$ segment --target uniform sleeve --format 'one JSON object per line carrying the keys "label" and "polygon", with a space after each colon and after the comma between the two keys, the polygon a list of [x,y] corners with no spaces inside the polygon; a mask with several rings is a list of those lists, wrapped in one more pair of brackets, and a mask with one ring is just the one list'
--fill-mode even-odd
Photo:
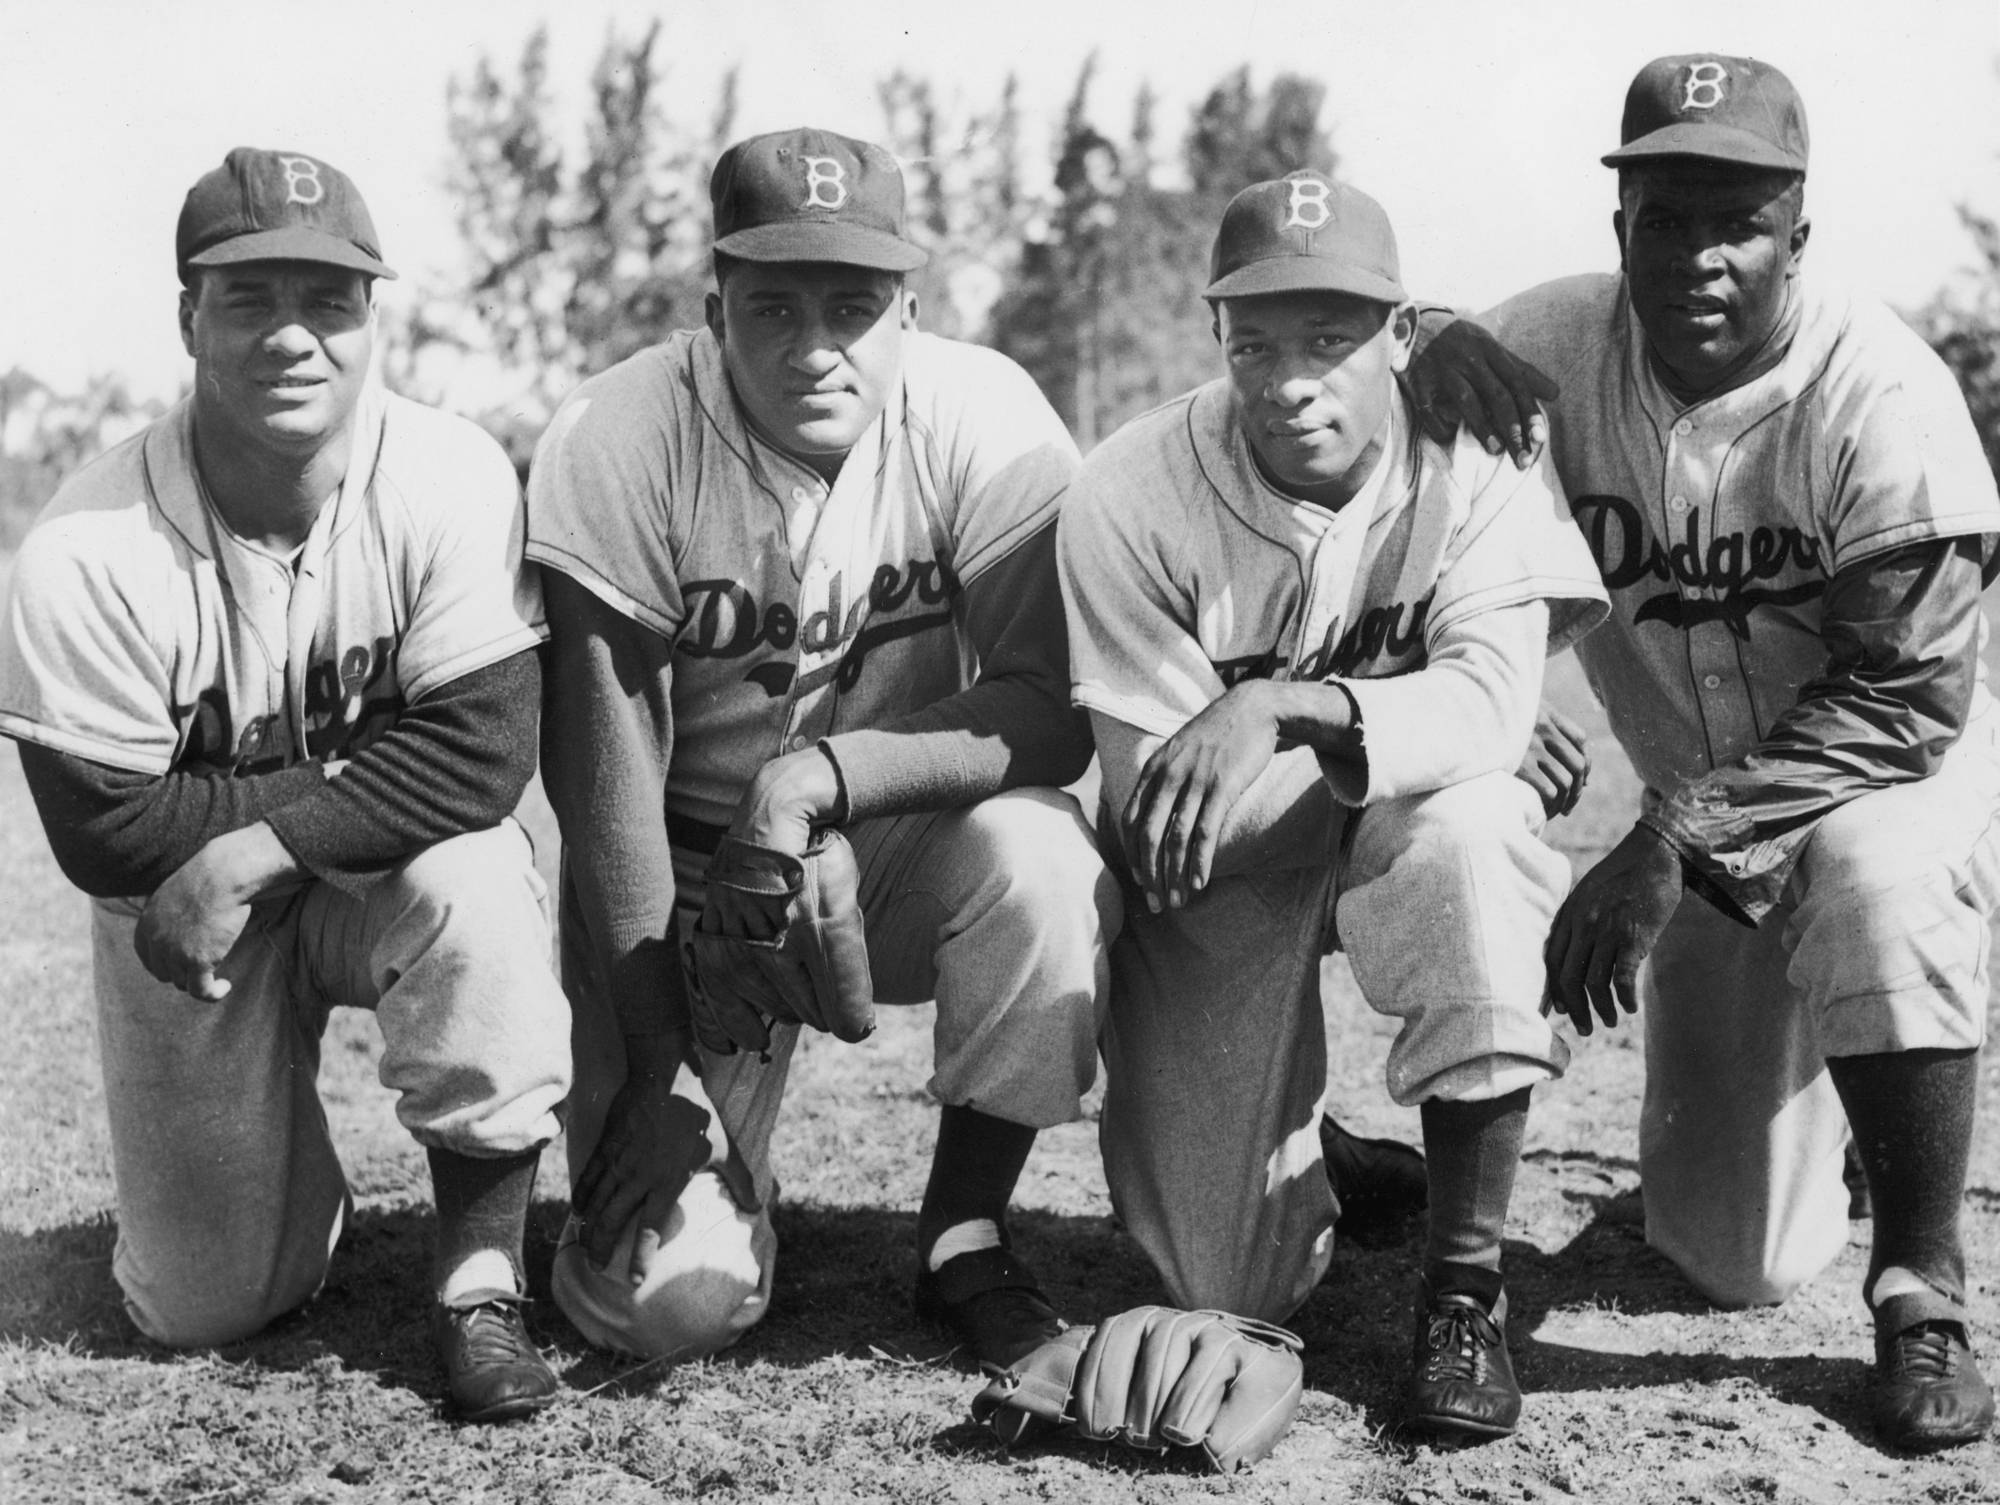
{"label": "uniform sleeve", "polygon": [[1830,657],[1823,673],[1802,687],[1797,701],[1748,755],[1682,785],[1642,819],[1680,851],[1691,885],[1731,916],[1753,925],[1776,904],[1818,819],[1860,794],[1929,776],[1964,729],[1977,675],[1983,540],[1970,537],[1914,545],[1850,565],[1835,574],[1824,596],[1822,625]]}
{"label": "uniform sleeve", "polygon": [[1110,465],[1087,467],[1059,527],[1059,572],[1068,616],[1074,703],[1160,737],[1171,735],[1223,693],[1225,687],[1193,631],[1194,601],[1176,578],[1176,555],[1184,542],[1170,517],[1157,522],[1166,487],[1143,497],[1144,483],[1129,487]]}
{"label": "uniform sleeve", "polygon": [[147,592],[145,561],[128,558],[126,538],[104,536],[104,515],[81,511],[47,520],[31,531],[16,561],[0,627],[0,733],[117,769],[160,776],[170,768],[178,743],[167,663],[148,632],[148,621],[165,609]]}
{"label": "uniform sleeve", "polygon": [[[545,634],[538,576],[523,560],[524,520],[518,481],[500,446],[474,430],[461,438],[453,419],[452,473],[429,481],[422,489],[423,501],[408,512],[427,529],[429,546],[410,601],[410,620],[398,647],[398,667],[407,700],[416,702],[460,676],[536,646]],[[395,471],[386,457],[378,486],[397,483]],[[439,464],[439,457],[425,456],[426,463]]]}
{"label": "uniform sleeve", "polygon": [[670,651],[667,643],[565,575],[548,580],[550,639],[542,740],[544,782],[564,839],[566,902],[576,902],[590,971],[605,987],[622,1030],[627,1036],[686,1030],[688,1005],[673,936],[675,881],[661,802],[673,746]]}
{"label": "uniform sleeve", "polygon": [[1087,721],[1069,703],[1068,643],[1055,563],[1056,527],[1052,520],[965,586],[965,629],[980,662],[977,682],[961,692],[880,725],[830,736],[821,745],[840,773],[848,821],[907,811],[963,807],[1013,787],[1067,785],[1083,775],[1092,754]]}
{"label": "uniform sleeve", "polygon": [[526,556],[532,562],[572,580],[624,616],[670,641],[686,617],[670,539],[668,511],[676,502],[672,480],[675,388],[638,384],[643,371],[629,363],[585,385],[561,407],[537,446],[527,488]]}
{"label": "uniform sleeve", "polygon": [[1358,756],[1322,755],[1322,763],[1333,790],[1344,803],[1358,805],[1440,789],[1484,773],[1514,770],[1523,759],[1536,717],[1549,638],[1549,606],[1537,598],[1453,621],[1431,642],[1424,668],[1389,678],[1340,680],[1359,712]]}

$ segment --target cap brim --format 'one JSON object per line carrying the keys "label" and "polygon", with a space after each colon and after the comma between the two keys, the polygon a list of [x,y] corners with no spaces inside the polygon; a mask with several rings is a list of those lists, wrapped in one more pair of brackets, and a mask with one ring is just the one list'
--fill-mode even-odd
{"label": "cap brim", "polygon": [[1300,256],[1277,256],[1255,261],[1211,283],[1203,292],[1204,299],[1214,300],[1289,292],[1314,291],[1341,293],[1390,304],[1407,302],[1407,294],[1397,281],[1363,268],[1343,267],[1319,258]]}
{"label": "cap brim", "polygon": [[714,243],[714,251],[741,260],[764,262],[813,262],[852,265],[876,270],[906,272],[923,267],[930,260],[926,252],[891,234],[861,226],[831,222],[791,221],[745,228]]}
{"label": "cap brim", "polygon": [[1648,134],[1601,158],[1605,166],[1618,167],[1667,158],[1693,158],[1775,170],[1804,172],[1807,166],[1803,157],[1788,152],[1760,136],[1736,127],[1679,121]]}
{"label": "cap brim", "polygon": [[188,257],[188,265],[207,267],[262,261],[292,261],[322,263],[358,271],[377,277],[395,279],[397,275],[386,264],[347,241],[304,226],[293,226],[275,230],[257,232],[228,239]]}

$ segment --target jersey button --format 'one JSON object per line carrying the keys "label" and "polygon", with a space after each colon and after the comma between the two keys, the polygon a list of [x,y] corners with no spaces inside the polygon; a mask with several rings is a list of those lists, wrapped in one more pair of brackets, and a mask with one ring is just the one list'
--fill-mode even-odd
{"label": "jersey button", "polygon": [[1720,688],[1722,681],[1719,675],[1710,674],[1704,677],[1703,683],[1706,689],[1715,690]]}
{"label": "jersey button", "polygon": [[1677,514],[1687,512],[1689,505],[1687,498],[1680,494],[1675,494],[1669,499],[1668,504],[1670,510]]}
{"label": "jersey button", "polygon": [[800,752],[812,744],[812,739],[805,735],[801,734],[791,737],[789,744],[789,749],[794,752]]}
{"label": "jersey button", "polygon": [[1684,437],[1691,433],[1694,427],[1693,423],[1688,418],[1681,418],[1674,423],[1673,430],[1676,435]]}

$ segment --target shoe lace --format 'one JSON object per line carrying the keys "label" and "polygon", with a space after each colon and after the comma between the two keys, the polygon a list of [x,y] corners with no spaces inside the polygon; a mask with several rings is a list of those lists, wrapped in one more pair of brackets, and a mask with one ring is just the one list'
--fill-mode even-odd
{"label": "shoe lace", "polygon": [[1434,1307],[1428,1314],[1423,1379],[1432,1383],[1463,1381],[1478,1384],[1485,1381],[1488,1350],[1501,1343],[1501,1334],[1489,1316],[1473,1305],[1454,1303]]}
{"label": "shoe lace", "polygon": [[524,1358],[536,1353],[529,1341],[515,1303],[493,1300],[462,1308],[454,1308],[451,1316],[462,1332],[468,1358],[479,1364],[503,1363]]}
{"label": "shoe lace", "polygon": [[1920,1323],[1898,1333],[1894,1341],[1893,1369],[1897,1373],[1922,1382],[1950,1379],[1957,1367],[1956,1333],[1946,1324]]}

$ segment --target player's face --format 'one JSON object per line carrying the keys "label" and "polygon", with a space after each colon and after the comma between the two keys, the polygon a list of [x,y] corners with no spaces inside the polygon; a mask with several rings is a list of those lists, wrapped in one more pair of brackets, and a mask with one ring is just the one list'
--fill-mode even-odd
{"label": "player's face", "polygon": [[1700,394],[1724,389],[1744,371],[1754,368],[1783,317],[1810,228],[1789,191],[1792,181],[1787,174],[1732,169],[1720,164],[1683,163],[1644,170],[1631,176],[1614,219],[1633,308],[1656,358],[1687,388]]}
{"label": "player's face", "polygon": [[246,441],[310,453],[344,435],[361,392],[372,355],[374,327],[370,278],[359,272],[312,262],[252,262],[202,270],[195,290],[181,294],[180,321],[184,345],[196,362],[196,412]]}
{"label": "player's face", "polygon": [[1415,330],[1414,310],[1339,293],[1303,292],[1230,299],[1221,303],[1218,325],[1239,422],[1265,477],[1289,494],[1331,507],[1344,504],[1366,481],[1383,446],[1396,373],[1407,365]]}
{"label": "player's face", "polygon": [[708,299],[708,325],[721,346],[733,387],[754,428],[779,448],[809,463],[838,462],[881,414],[900,375],[904,331],[915,326],[916,302],[896,274],[838,264],[741,262],[732,267],[721,288]]}

